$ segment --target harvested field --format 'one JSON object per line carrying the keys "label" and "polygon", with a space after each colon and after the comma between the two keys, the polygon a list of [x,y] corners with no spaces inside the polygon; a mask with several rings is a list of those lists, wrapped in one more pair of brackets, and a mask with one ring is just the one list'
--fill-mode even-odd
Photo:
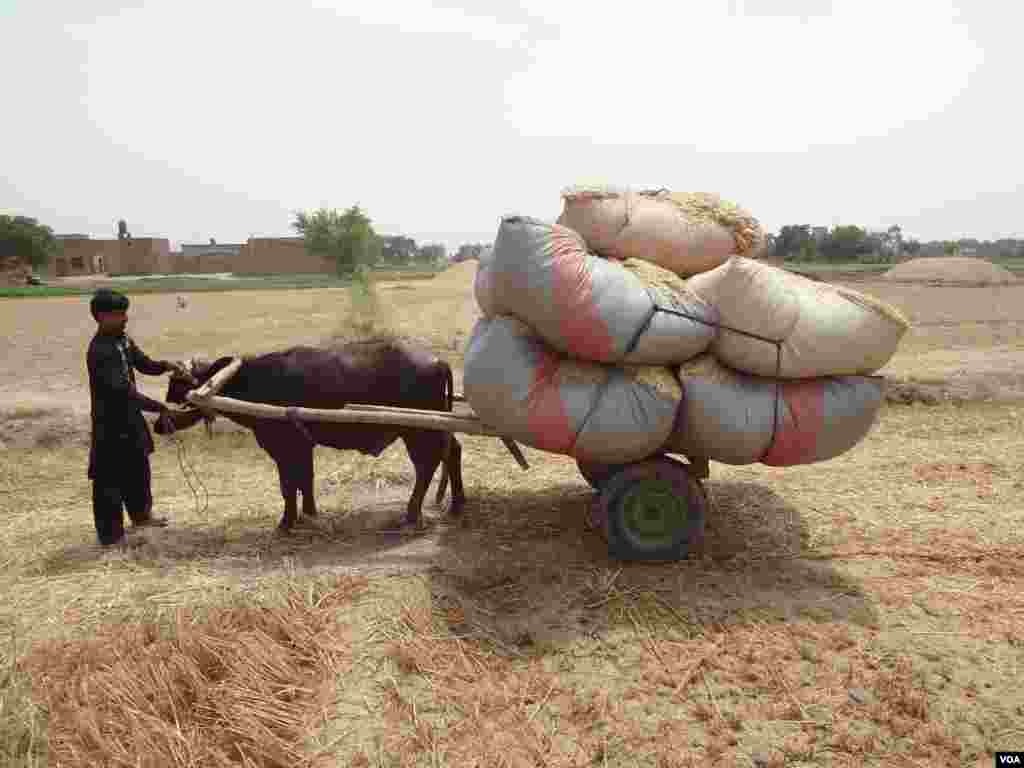
{"label": "harvested field", "polygon": [[[274,466],[248,433],[218,421],[212,440],[198,430],[158,441],[152,469],[156,512],[172,516],[172,528],[137,533],[128,551],[100,553],[94,545],[83,429],[88,407],[83,352],[93,329],[84,298],[0,302],[5,367],[0,376],[1,491],[0,664],[0,764],[19,765],[81,766],[292,765],[432,766],[991,765],[994,749],[1024,749],[1024,639],[1024,435],[1020,430],[1024,373],[1024,286],[938,288],[878,282],[853,285],[897,306],[916,323],[885,373],[949,392],[930,407],[888,405],[866,441],[834,461],[802,468],[712,466],[707,554],[700,560],[669,565],[615,563],[583,519],[593,496],[569,459],[524,449],[532,469],[522,472],[498,440],[463,436],[467,524],[453,524],[427,505],[428,530],[415,536],[377,530],[400,512],[410,490],[411,468],[400,445],[376,459],[319,448],[315,458],[321,518],[285,540],[272,535],[282,505]],[[129,331],[151,356],[253,352],[354,334],[347,290],[191,294],[183,311],[170,295],[143,295],[133,302]],[[421,339],[459,368],[465,337],[476,316],[471,287],[476,264],[470,261],[431,281],[379,283],[376,326]],[[146,393],[162,398],[165,380],[139,376]]]}

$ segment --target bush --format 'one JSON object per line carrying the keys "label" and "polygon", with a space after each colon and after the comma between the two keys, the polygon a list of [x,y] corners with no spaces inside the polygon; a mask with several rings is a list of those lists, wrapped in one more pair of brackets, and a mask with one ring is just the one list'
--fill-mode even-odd
{"label": "bush", "polygon": [[350,287],[351,311],[351,326],[360,333],[370,333],[378,325],[380,308],[379,299],[375,286],[375,281],[371,270],[366,264],[359,264],[352,274],[352,282]]}

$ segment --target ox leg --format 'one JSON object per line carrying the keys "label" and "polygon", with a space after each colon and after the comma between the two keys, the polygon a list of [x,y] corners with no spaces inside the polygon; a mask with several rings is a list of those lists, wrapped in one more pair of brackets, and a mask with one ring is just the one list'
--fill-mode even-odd
{"label": "ox leg", "polygon": [[297,494],[302,485],[303,469],[307,462],[312,463],[312,446],[304,440],[296,440],[290,426],[287,432],[272,427],[268,429],[254,430],[258,442],[270,456],[277,466],[281,491],[284,502],[283,516],[278,526],[278,530],[283,533],[288,533],[295,525],[297,517]]}
{"label": "ox leg", "polygon": [[296,469],[299,474],[299,489],[302,495],[302,514],[307,517],[315,517],[319,514],[315,504],[314,485],[314,475],[313,446],[311,445],[308,450],[303,452],[301,461],[296,460]]}
{"label": "ox leg", "polygon": [[442,459],[445,447],[444,434],[435,431],[424,430],[402,436],[415,471],[415,485],[407,506],[406,524],[420,526],[422,506],[427,490]]}
{"label": "ox leg", "polygon": [[454,434],[452,434],[449,461],[449,472],[451,488],[451,502],[448,513],[453,516],[460,516],[464,510],[465,500],[461,462],[462,455],[461,446]]}
{"label": "ox leg", "polygon": [[275,458],[278,469],[281,491],[284,502],[283,516],[278,526],[279,532],[288,533],[295,526],[297,518],[297,495],[299,487],[298,474],[288,457]]}

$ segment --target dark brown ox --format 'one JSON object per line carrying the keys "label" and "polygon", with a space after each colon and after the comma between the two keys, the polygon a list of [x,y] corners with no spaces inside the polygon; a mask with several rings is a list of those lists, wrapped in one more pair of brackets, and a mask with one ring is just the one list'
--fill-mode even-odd
{"label": "dark brown ox", "polygon": [[[450,366],[426,350],[396,339],[375,339],[326,348],[299,346],[246,359],[220,392],[222,396],[271,405],[337,409],[351,403],[449,411],[453,408],[453,381]],[[302,493],[302,514],[315,517],[313,449],[317,444],[344,450],[355,450],[377,457],[399,437],[404,442],[415,471],[415,485],[407,507],[406,524],[419,524],[424,497],[439,465],[443,467],[436,500],[440,505],[449,477],[452,495],[449,514],[460,515],[465,502],[461,469],[461,447],[454,435],[436,430],[376,424],[353,424],[269,419],[224,412],[224,417],[252,430],[258,443],[277,464],[285,511],[278,529],[287,533],[297,521],[297,491]],[[233,360],[228,356],[211,363],[193,361],[189,375],[177,374],[170,380],[166,401],[185,405],[188,391],[204,383]],[[204,417],[197,408],[175,414],[174,423],[177,429],[191,427]],[[166,434],[166,429],[158,424],[157,434]]]}

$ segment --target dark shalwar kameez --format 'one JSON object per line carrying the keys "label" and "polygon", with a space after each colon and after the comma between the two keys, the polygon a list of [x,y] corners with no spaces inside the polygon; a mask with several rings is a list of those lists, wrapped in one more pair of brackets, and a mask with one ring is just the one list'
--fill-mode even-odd
{"label": "dark shalwar kameez", "polygon": [[90,387],[92,424],[88,476],[93,482],[93,509],[97,534],[101,544],[114,544],[124,536],[124,509],[136,525],[151,519],[152,508],[151,479],[149,454],[154,451],[154,443],[142,411],[159,412],[160,404],[139,392],[135,385],[135,370],[147,375],[161,375],[170,368],[166,364],[152,360],[125,334],[112,335],[100,332],[94,336],[88,348],[87,359]]}

